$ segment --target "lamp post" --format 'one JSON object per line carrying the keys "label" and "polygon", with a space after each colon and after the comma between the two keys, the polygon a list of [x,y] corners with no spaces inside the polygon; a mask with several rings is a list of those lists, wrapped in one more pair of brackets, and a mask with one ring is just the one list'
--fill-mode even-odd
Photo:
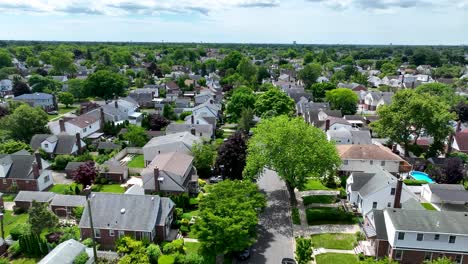
{"label": "lamp post", "polygon": [[93,249],[94,261],[94,263],[97,263],[97,255],[96,242],[94,228],[92,219],[91,204],[90,198],[91,194],[91,186],[88,185],[85,189],[86,198],[87,202],[89,219],[90,223],[91,232]]}

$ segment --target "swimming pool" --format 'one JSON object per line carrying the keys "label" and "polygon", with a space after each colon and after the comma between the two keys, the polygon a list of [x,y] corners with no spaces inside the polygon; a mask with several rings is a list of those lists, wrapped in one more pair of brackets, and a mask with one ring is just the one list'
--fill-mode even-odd
{"label": "swimming pool", "polygon": [[419,171],[411,171],[410,174],[410,176],[416,180],[423,180],[429,183],[435,183],[435,181],[430,178],[429,175],[423,172]]}

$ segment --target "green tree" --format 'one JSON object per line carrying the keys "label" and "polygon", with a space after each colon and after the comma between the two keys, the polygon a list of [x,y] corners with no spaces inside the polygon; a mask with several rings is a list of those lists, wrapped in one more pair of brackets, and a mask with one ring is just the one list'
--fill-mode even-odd
{"label": "green tree", "polygon": [[248,133],[250,130],[254,125],[254,120],[253,122],[254,115],[254,111],[250,108],[245,108],[243,109],[242,109],[240,117],[238,123],[238,129]]}
{"label": "green tree", "polygon": [[306,65],[312,63],[314,61],[314,57],[315,57],[313,53],[311,52],[309,52],[305,54],[304,59],[304,64]]}
{"label": "green tree", "polygon": [[198,80],[198,85],[203,86],[203,87],[206,86],[207,82],[205,78],[203,77]]}
{"label": "green tree", "polygon": [[58,101],[63,104],[64,104],[68,109],[69,105],[73,104],[75,99],[72,93],[68,92],[62,92],[58,94]]}
{"label": "green tree", "polygon": [[312,259],[312,254],[313,250],[312,245],[312,240],[309,238],[297,237],[296,239],[296,243],[295,258],[298,264],[309,264]]}
{"label": "green tree", "polygon": [[44,77],[40,75],[36,74],[34,74],[29,78],[28,82],[33,92],[49,92],[49,93],[53,92],[57,90],[61,87],[61,84],[57,81],[55,80],[51,77]]}
{"label": "green tree", "polygon": [[21,141],[17,141],[11,140],[0,144],[0,153],[7,154],[11,154],[17,152],[21,150],[25,150],[29,152],[33,152],[32,151],[31,147],[27,144]]}
{"label": "green tree", "polygon": [[322,70],[321,65],[312,63],[307,65],[303,69],[298,72],[298,78],[302,80],[303,81],[306,88],[308,89],[312,86],[311,85],[315,83],[318,77],[320,77]]}
{"label": "green tree", "polygon": [[129,125],[127,129],[127,131],[123,136],[124,139],[129,141],[131,145],[138,147],[143,147],[148,141],[148,137],[144,128],[134,125]]}
{"label": "green tree", "polygon": [[248,108],[255,109],[255,104],[256,98],[253,92],[249,87],[242,86],[234,89],[233,93],[228,102],[226,107],[226,111],[232,121],[236,122],[240,116],[242,109]]}
{"label": "green tree", "polygon": [[344,115],[351,115],[356,113],[357,104],[359,99],[356,93],[349,89],[345,88],[338,88],[331,90],[327,91],[325,98],[330,104],[333,109],[337,110],[341,110]]}
{"label": "green tree", "polygon": [[40,66],[39,59],[33,56],[26,58],[26,63],[28,66],[29,67],[36,67]]}
{"label": "green tree", "polygon": [[293,99],[275,87],[260,95],[257,99],[255,103],[255,109],[258,116],[264,117],[269,116],[269,117],[273,116],[284,115],[293,115],[295,111],[295,103]]}
{"label": "green tree", "polygon": [[258,214],[266,205],[266,201],[264,195],[259,192],[257,185],[249,181],[234,181],[226,180],[221,182],[207,187],[207,194],[200,199],[199,208],[199,217],[193,227],[198,239],[204,248],[215,254],[225,254],[231,252],[240,251],[253,244],[255,240],[258,221]]}
{"label": "green tree", "polygon": [[215,160],[216,156],[216,154],[211,145],[207,144],[196,144],[192,146],[192,151],[194,158],[194,165],[197,170],[198,174],[200,177],[205,178],[211,176],[211,170]]}
{"label": "green tree", "polygon": [[68,92],[72,94],[75,98],[79,100],[85,98],[86,96],[85,84],[85,80],[79,79],[71,79],[67,81],[68,87]]}
{"label": "green tree", "polygon": [[239,63],[237,67],[237,71],[243,78],[251,83],[255,83],[256,80],[257,68],[255,65],[253,65],[249,59],[244,57]]}
{"label": "green tree", "polygon": [[223,60],[221,63],[222,68],[226,70],[229,69],[237,69],[238,66],[243,57],[241,53],[237,51],[233,51],[227,55]]}
{"label": "green tree", "polygon": [[264,79],[267,79],[271,77],[270,72],[269,72],[267,67],[263,66],[259,66],[261,67],[258,67],[257,76],[257,84],[261,84]]}
{"label": "green tree", "polygon": [[439,97],[443,100],[450,106],[454,106],[463,99],[456,95],[455,90],[455,89],[447,85],[440,83],[427,83],[421,85],[416,88],[416,92],[419,93],[423,93]]}
{"label": "green tree", "polygon": [[12,59],[10,55],[7,50],[1,49],[0,52],[0,69],[6,67],[10,67],[12,64]]}
{"label": "green tree", "polygon": [[294,192],[295,187],[301,189],[308,179],[323,177],[332,174],[337,168],[341,162],[334,144],[329,142],[326,138],[324,132],[317,128],[311,126],[299,118],[290,118],[286,116],[281,116],[268,119],[263,119],[253,130],[253,137],[248,141],[247,160],[247,164],[244,170],[244,177],[254,178],[260,175],[265,167],[270,168],[276,171],[281,179],[285,181],[287,189],[290,195],[291,205],[295,206],[297,202]]}
{"label": "green tree", "polygon": [[175,113],[172,105],[170,104],[165,104],[163,108],[163,117],[164,117],[170,120],[176,120],[177,118],[176,114]]}
{"label": "green tree", "polygon": [[14,110],[13,113],[5,117],[0,120],[0,130],[6,130],[11,132],[12,139],[20,140],[25,142],[29,142],[33,135],[37,134],[41,134],[48,133],[48,129],[45,127],[48,121],[47,114],[40,108],[33,108],[28,105],[24,104]]}
{"label": "green tree", "polygon": [[325,93],[330,90],[336,89],[337,87],[333,84],[329,82],[322,82],[320,83],[314,83],[310,88],[310,89],[312,92],[313,97],[314,101],[322,101],[325,97]]}
{"label": "green tree", "polygon": [[29,224],[31,225],[31,229],[33,233],[40,234],[44,229],[49,228],[53,228],[57,226],[59,221],[57,216],[53,212],[49,210],[47,203],[40,203],[33,200],[31,206],[29,210]]}
{"label": "green tree", "polygon": [[[441,142],[451,133],[452,129],[449,124],[449,121],[455,119],[455,114],[450,113],[448,105],[436,97],[426,94],[420,94],[413,90],[408,89],[397,92],[393,97],[391,105],[380,106],[377,110],[380,119],[371,125],[376,133],[382,137],[387,137],[393,142],[403,144],[405,151],[405,156],[409,156],[409,152],[408,148],[411,141],[416,142],[423,132],[428,135],[434,137],[434,142]],[[413,134],[414,138],[410,139]]]}
{"label": "green tree", "polygon": [[58,74],[64,74],[77,72],[74,64],[72,63],[74,62],[73,53],[62,50],[58,49],[54,50],[51,56],[50,61],[53,67],[53,70]]}
{"label": "green tree", "polygon": [[39,58],[42,62],[46,64],[50,64],[51,63],[51,59],[52,55],[50,51],[44,51],[39,54]]}
{"label": "green tree", "polygon": [[86,93],[90,95],[95,96],[101,97],[107,100],[112,98],[115,96],[119,96],[123,95],[125,87],[129,86],[128,85],[127,79],[123,76],[117,73],[114,73],[107,70],[99,70],[88,77],[85,84]]}

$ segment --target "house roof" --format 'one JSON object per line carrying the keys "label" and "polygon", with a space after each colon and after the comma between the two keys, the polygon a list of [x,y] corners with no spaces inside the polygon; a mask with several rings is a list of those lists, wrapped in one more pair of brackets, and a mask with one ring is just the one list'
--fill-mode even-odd
{"label": "house roof", "polygon": [[365,121],[364,117],[360,115],[344,115],[344,117],[343,118],[349,121]]}
{"label": "house roof", "polygon": [[164,171],[178,175],[184,175],[191,166],[193,161],[193,157],[189,155],[183,153],[177,152],[168,152],[170,153],[165,153],[157,155],[155,159],[151,163],[147,168],[152,168],[157,167],[160,171]]}
{"label": "house roof", "polygon": [[372,144],[372,141],[370,133],[368,130],[354,130],[350,131],[352,139],[353,144],[363,145],[364,144]]}
{"label": "house roof", "polygon": [[146,194],[145,193],[145,192],[144,188],[140,186],[135,184],[136,185],[133,185],[125,191],[125,194],[142,195]]}
{"label": "house roof", "polygon": [[34,200],[38,202],[50,202],[56,194],[51,192],[30,191],[29,191],[20,191],[17,195],[14,200],[16,202],[31,202]]}
{"label": "house roof", "polygon": [[180,89],[178,85],[173,81],[170,81],[166,83],[166,85],[169,89],[173,90],[177,90]]}
{"label": "house roof", "polygon": [[369,236],[371,237],[375,236],[376,239],[382,240],[386,240],[388,239],[386,229],[386,227],[384,215],[382,210],[378,210],[374,209],[367,214],[366,217],[371,220],[373,225],[371,229],[367,228],[364,226],[365,233]]}
{"label": "house roof", "polygon": [[433,233],[436,229],[438,233],[468,235],[468,225],[466,224],[468,220],[468,214],[464,212],[438,211],[430,210],[409,210],[393,208],[387,208],[383,211],[397,231],[426,232]]}
{"label": "house roof", "polygon": [[186,132],[190,132],[192,128],[194,128],[196,133],[196,134],[201,133],[206,134],[210,134],[213,132],[213,128],[211,124],[190,124],[172,123],[167,126],[165,130],[167,134],[173,133]]}
{"label": "house roof", "polygon": [[44,93],[33,93],[29,94],[25,94],[15,97],[15,99],[24,100],[46,100],[51,99],[54,97],[50,94]]}
{"label": "house roof", "polygon": [[357,191],[361,189],[373,176],[375,174],[371,173],[357,172],[353,172],[351,175],[353,182],[351,185],[351,190],[353,191]]}
{"label": "house roof", "polygon": [[[156,225],[165,224],[162,220],[166,218],[174,205],[171,201],[164,201],[164,205],[162,202],[163,199],[168,199],[152,195],[114,194],[110,193],[92,193],[90,202],[93,215],[93,222],[94,228],[105,229],[112,229],[151,232]],[[88,212],[89,208],[86,206],[79,224],[79,228],[90,228]]]}
{"label": "house roof", "polygon": [[99,141],[97,149],[98,148],[99,149],[110,150],[119,149],[122,147],[118,144],[116,144],[112,142],[100,142]]}
{"label": "house roof", "polygon": [[456,133],[455,135],[455,139],[457,144],[460,151],[468,151],[468,129]]}
{"label": "house roof", "polygon": [[468,202],[468,191],[460,184],[428,184],[427,186],[431,191],[433,195],[435,195],[440,198],[441,201],[448,202]]}
{"label": "house roof", "polygon": [[33,149],[35,150],[39,148],[40,148],[42,142],[46,140],[51,143],[57,142],[55,148],[53,152],[55,154],[70,154],[73,152],[73,148],[76,144],[77,139],[75,135],[69,135],[65,133],[62,133],[57,135],[45,134],[40,134],[34,135],[32,139],[30,144]]}
{"label": "house roof", "polygon": [[86,198],[85,196],[77,195],[68,195],[56,194],[53,198],[51,202],[51,206],[59,206],[74,207],[85,206],[86,202]]}
{"label": "house roof", "polygon": [[379,169],[377,173],[373,173],[372,177],[369,178],[366,183],[363,184],[361,188],[357,189],[359,193],[363,198],[380,190],[381,189],[386,187],[390,185],[396,184],[397,180],[397,178],[392,175],[388,172],[382,169]]}
{"label": "house roof", "polygon": [[74,171],[80,166],[86,163],[87,162],[68,162],[65,168],[65,171]]}
{"label": "house roof", "polygon": [[[35,160],[35,156],[24,150],[22,150],[12,154],[0,154],[0,178],[7,178],[28,179],[33,179],[32,169],[32,165]],[[43,169],[47,169],[50,165],[44,160],[41,160]]]}
{"label": "house roof", "polygon": [[192,145],[200,141],[201,140],[197,137],[188,132],[182,132],[180,133],[170,134],[162,136],[152,138],[143,148],[147,148],[150,147],[163,145],[168,144],[172,144],[178,142],[182,142],[187,148],[191,149]]}
{"label": "house roof", "polygon": [[98,121],[100,119],[91,115],[85,114],[84,114],[67,121],[68,123],[72,124],[81,128],[84,128]]}
{"label": "house roof", "polygon": [[411,198],[406,201],[402,203],[401,204],[401,208],[408,210],[426,210],[420,203],[419,201],[414,198]]}
{"label": "house roof", "polygon": [[335,145],[342,160],[372,160],[393,161],[403,161],[403,159],[397,155],[391,152],[392,151],[383,146],[373,144],[369,144],[365,145]]}
{"label": "house roof", "polygon": [[70,239],[59,244],[40,261],[39,260],[39,264],[54,264],[58,263],[65,264],[73,264],[74,260],[80,253],[85,251],[86,246],[79,242],[73,239]]}

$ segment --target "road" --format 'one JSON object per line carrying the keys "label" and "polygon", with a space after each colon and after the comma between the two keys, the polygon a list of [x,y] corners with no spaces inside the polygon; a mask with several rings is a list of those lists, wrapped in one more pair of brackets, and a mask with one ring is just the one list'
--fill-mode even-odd
{"label": "road", "polygon": [[261,216],[258,231],[258,240],[252,249],[251,257],[246,261],[237,263],[268,264],[276,264],[281,263],[282,258],[294,258],[293,247],[293,236],[292,225],[290,215],[288,194],[285,186],[274,171],[268,170],[258,181],[259,188],[267,194],[267,206]]}

